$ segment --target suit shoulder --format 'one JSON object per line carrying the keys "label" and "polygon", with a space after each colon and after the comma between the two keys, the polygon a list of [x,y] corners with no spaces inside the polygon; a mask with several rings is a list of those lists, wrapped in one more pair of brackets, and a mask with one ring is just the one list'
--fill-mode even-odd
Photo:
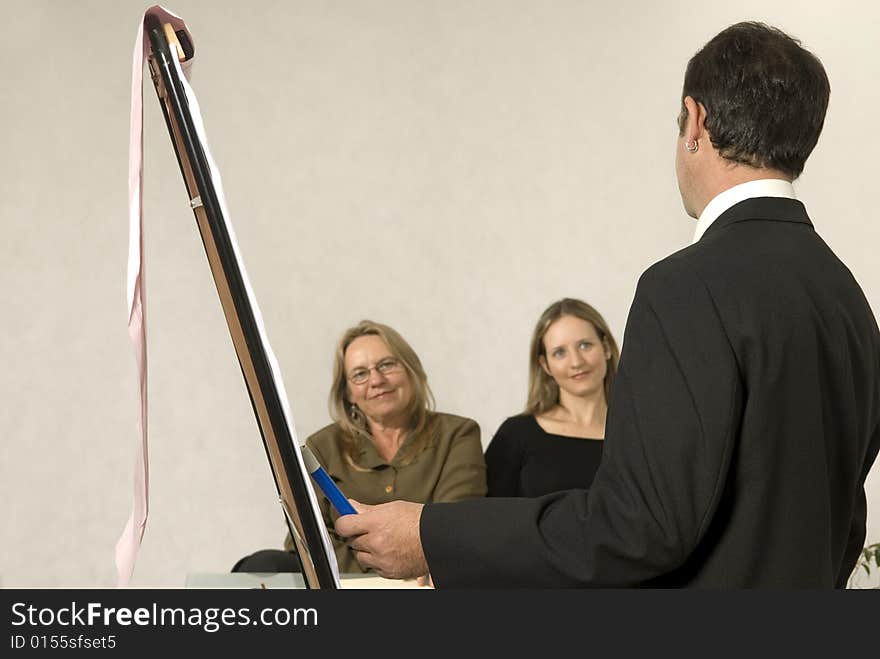
{"label": "suit shoulder", "polygon": [[672,254],[653,264],[643,272],[638,281],[637,293],[648,294],[652,296],[662,295],[671,288],[678,290],[695,286],[700,284],[698,260],[699,256],[695,245],[691,245]]}

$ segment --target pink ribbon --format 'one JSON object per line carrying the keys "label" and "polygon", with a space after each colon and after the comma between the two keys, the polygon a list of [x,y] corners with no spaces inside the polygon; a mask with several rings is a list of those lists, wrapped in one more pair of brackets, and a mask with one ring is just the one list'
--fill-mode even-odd
{"label": "pink ribbon", "polygon": [[127,279],[128,328],[137,364],[139,387],[138,437],[140,441],[136,456],[133,505],[131,514],[115,548],[115,561],[117,572],[117,586],[122,587],[129,583],[146,526],[149,504],[148,442],[147,438],[148,418],[146,338],[145,293],[145,277],[143,251],[142,185],[143,181],[143,71],[145,62],[150,52],[149,40],[144,36],[144,22],[148,15],[156,15],[162,23],[171,23],[175,30],[187,30],[183,20],[156,4],[147,9],[139,24],[133,54],[131,100],[128,189],[129,197],[129,249]]}

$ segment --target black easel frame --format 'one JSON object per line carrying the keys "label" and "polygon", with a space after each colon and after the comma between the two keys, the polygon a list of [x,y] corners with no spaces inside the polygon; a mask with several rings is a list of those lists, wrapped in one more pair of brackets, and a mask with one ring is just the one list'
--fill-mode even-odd
{"label": "black easel frame", "polygon": [[303,477],[299,454],[295,450],[271,367],[267,357],[210,173],[210,167],[196,129],[186,96],[185,89],[171,58],[191,59],[193,47],[184,31],[175,33],[169,24],[162,25],[156,17],[148,16],[144,25],[153,50],[149,58],[151,74],[183,177],[254,412],[279,496],[303,569],[303,577],[308,588],[335,589],[337,584],[321,534],[322,519],[314,516],[309,497],[309,485]]}

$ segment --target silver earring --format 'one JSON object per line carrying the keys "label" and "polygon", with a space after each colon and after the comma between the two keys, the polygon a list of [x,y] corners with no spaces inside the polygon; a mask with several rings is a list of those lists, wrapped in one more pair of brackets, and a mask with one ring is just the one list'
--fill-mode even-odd
{"label": "silver earring", "polygon": [[686,142],[685,146],[686,150],[690,153],[695,153],[698,151],[699,147],[698,141],[695,138],[693,141],[693,145],[691,146],[690,142]]}

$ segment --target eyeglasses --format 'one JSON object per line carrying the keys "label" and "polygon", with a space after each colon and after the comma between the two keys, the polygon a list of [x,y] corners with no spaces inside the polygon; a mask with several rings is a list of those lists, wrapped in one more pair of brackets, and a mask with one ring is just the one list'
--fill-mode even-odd
{"label": "eyeglasses", "polygon": [[384,376],[400,371],[403,367],[400,361],[394,358],[389,357],[378,362],[375,366],[368,368],[361,367],[354,370],[348,375],[348,379],[352,384],[361,385],[367,383],[370,377],[371,370],[374,370],[381,375]]}

